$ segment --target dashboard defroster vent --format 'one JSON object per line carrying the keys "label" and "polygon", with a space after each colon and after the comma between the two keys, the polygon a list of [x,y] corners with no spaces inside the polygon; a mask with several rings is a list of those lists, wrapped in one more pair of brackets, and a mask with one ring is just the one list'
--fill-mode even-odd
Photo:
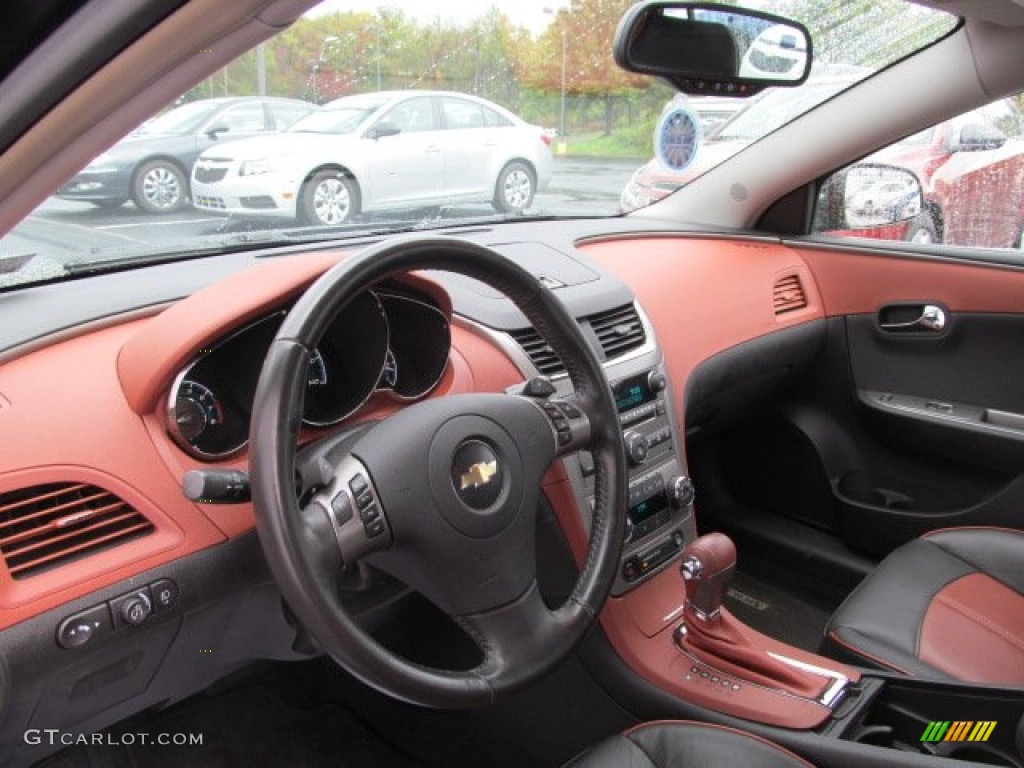
{"label": "dashboard defroster vent", "polygon": [[[630,304],[585,317],[580,320],[585,336],[595,338],[600,347],[604,360],[613,360],[643,346],[646,341],[644,326],[634,305]],[[511,336],[530,358],[540,374],[548,376],[563,374],[566,368],[555,352],[533,328],[511,331]]]}
{"label": "dashboard defroster vent", "polygon": [[152,532],[155,528],[148,519],[118,496],[96,486],[74,483],[54,483],[21,489],[0,494],[0,552],[13,578],[20,579],[31,576],[40,571],[86,557],[99,551]]}
{"label": "dashboard defroster vent", "polygon": [[808,303],[805,291],[799,276],[794,274],[780,278],[775,284],[773,295],[774,312],[777,316],[807,307]]}

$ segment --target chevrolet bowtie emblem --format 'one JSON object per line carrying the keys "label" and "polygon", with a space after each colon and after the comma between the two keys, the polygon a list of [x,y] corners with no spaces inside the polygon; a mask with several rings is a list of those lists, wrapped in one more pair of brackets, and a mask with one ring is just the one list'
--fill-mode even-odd
{"label": "chevrolet bowtie emblem", "polygon": [[488,462],[479,462],[470,466],[467,471],[460,476],[460,490],[466,490],[470,488],[476,488],[488,484],[497,473],[497,460]]}

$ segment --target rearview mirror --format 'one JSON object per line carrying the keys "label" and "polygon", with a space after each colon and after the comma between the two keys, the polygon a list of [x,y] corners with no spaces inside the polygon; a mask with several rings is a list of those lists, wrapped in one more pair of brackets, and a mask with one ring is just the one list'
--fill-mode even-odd
{"label": "rearview mirror", "polygon": [[809,31],[799,23],[782,17],[732,6],[664,0],[647,0],[631,7],[620,22],[614,39],[613,50],[616,63],[627,71],[660,76],[685,93],[710,95],[751,96],[768,86],[795,86],[804,82],[809,74],[812,60],[812,45]]}

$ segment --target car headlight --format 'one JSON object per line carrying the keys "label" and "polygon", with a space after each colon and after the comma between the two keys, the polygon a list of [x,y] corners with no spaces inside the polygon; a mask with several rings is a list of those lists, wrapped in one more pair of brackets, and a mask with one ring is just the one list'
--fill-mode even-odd
{"label": "car headlight", "polygon": [[240,166],[239,171],[239,176],[247,176],[264,174],[273,172],[275,169],[269,158],[258,158],[258,159],[243,161]]}

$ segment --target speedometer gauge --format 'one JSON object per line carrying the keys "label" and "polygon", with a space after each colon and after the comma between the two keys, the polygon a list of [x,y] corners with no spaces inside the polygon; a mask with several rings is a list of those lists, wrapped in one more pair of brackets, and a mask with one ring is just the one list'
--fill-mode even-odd
{"label": "speedometer gauge", "polygon": [[188,443],[193,444],[210,428],[223,423],[223,408],[209,388],[194,381],[184,380],[179,387],[174,407],[174,421],[178,432]]}
{"label": "speedometer gauge", "polygon": [[231,393],[216,377],[205,376],[199,366],[193,366],[181,374],[171,391],[168,403],[167,418],[168,431],[177,443],[185,450],[198,458],[207,459],[224,457],[236,451],[245,443],[247,436],[247,422],[239,417],[237,407],[232,404]]}

